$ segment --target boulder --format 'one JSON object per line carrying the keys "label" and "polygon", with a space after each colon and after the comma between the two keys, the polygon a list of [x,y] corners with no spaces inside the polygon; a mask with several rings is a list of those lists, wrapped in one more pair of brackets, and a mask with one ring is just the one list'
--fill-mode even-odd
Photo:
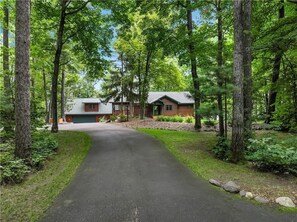
{"label": "boulder", "polygon": [[240,187],[236,184],[234,183],[236,182],[230,181],[228,182],[222,186],[225,191],[232,193],[236,193],[240,192]]}
{"label": "boulder", "polygon": [[292,198],[286,197],[280,197],[276,199],[276,203],[277,203],[283,206],[288,207],[294,207],[296,206],[291,199]]}
{"label": "boulder", "polygon": [[221,183],[218,181],[214,179],[209,179],[209,183],[211,183],[211,184],[216,186],[221,187]]}
{"label": "boulder", "polygon": [[261,203],[265,203],[263,204],[270,202],[268,200],[262,197],[258,196],[257,195],[254,199],[258,202]]}
{"label": "boulder", "polygon": [[249,199],[252,199],[253,198],[253,194],[250,192],[246,192],[245,197]]}
{"label": "boulder", "polygon": [[241,197],[245,197],[246,193],[247,192],[243,190],[242,189],[239,193]]}

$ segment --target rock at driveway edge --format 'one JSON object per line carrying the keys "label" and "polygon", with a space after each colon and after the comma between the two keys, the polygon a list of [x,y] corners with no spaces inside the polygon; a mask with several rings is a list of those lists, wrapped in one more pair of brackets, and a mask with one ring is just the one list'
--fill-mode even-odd
{"label": "rock at driveway edge", "polygon": [[209,179],[209,183],[211,183],[211,184],[216,186],[221,187],[221,183],[218,181],[214,179]]}
{"label": "rock at driveway edge", "polygon": [[232,193],[236,193],[240,192],[240,187],[236,184],[234,183],[236,182],[230,181],[228,182],[222,186],[225,191]]}
{"label": "rock at driveway edge", "polygon": [[265,204],[269,202],[268,200],[262,197],[258,196],[257,195],[254,199],[258,202],[260,203],[264,203]]}
{"label": "rock at driveway edge", "polygon": [[289,197],[280,197],[276,199],[276,203],[277,203],[283,206],[288,207],[294,207],[296,206],[293,202]]}

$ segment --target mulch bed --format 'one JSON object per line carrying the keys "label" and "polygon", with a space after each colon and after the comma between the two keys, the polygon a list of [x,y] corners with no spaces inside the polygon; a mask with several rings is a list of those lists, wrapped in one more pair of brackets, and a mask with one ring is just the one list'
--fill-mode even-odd
{"label": "mulch bed", "polygon": [[[137,120],[133,119],[132,121],[126,122],[113,122],[112,124],[118,125],[126,127],[135,129],[138,128],[142,128],[161,129],[171,130],[182,131],[196,131],[194,128],[194,124],[190,123],[169,122],[164,122],[156,121],[152,119]],[[216,126],[212,127],[208,127],[204,125],[203,125],[200,131],[217,131],[217,127]]]}

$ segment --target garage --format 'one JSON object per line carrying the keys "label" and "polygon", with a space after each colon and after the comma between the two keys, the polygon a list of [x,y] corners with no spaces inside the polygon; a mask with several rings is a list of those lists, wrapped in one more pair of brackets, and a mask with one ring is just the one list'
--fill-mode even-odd
{"label": "garage", "polygon": [[73,115],[72,118],[73,123],[92,123],[96,122],[96,115]]}

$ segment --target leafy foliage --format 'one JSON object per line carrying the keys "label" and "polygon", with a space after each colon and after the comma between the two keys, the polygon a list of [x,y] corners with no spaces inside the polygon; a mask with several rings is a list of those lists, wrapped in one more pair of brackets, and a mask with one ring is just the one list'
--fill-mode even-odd
{"label": "leafy foliage", "polygon": [[38,131],[33,133],[32,156],[32,166],[27,166],[23,159],[15,158],[13,153],[14,149],[13,141],[6,143],[1,144],[0,148],[0,161],[1,167],[0,169],[1,173],[0,182],[1,184],[14,183],[20,183],[25,177],[28,173],[35,169],[41,169],[44,165],[45,161],[52,155],[54,154],[57,149],[58,145],[57,141],[53,137],[49,132],[45,131]]}
{"label": "leafy foliage", "polygon": [[25,165],[24,161],[22,159],[14,158],[12,154],[9,152],[1,152],[0,155],[0,161],[1,165],[0,172],[0,182],[1,184],[14,183],[19,183],[23,180],[26,175],[26,174],[30,172],[29,167]]}
{"label": "leafy foliage", "polygon": [[228,158],[230,154],[230,145],[227,139],[223,137],[220,137],[217,144],[212,148],[212,150],[215,156],[219,159],[224,160],[228,160]]}
{"label": "leafy foliage", "polygon": [[178,115],[174,116],[157,116],[157,120],[156,118],[157,121],[170,122],[184,122],[185,118],[181,116],[177,116]]}
{"label": "leafy foliage", "polygon": [[254,163],[257,168],[262,170],[278,172],[282,173],[287,172],[297,175],[297,139],[293,137],[282,141],[277,140],[276,138],[268,137],[269,138],[255,139],[250,139],[250,144],[246,154],[246,158]]}
{"label": "leafy foliage", "polygon": [[125,115],[119,115],[118,117],[118,121],[121,122],[126,122],[127,120],[127,116]]}
{"label": "leafy foliage", "polygon": [[111,115],[110,117],[110,121],[114,122],[115,121],[117,120],[117,116],[115,115]]}

